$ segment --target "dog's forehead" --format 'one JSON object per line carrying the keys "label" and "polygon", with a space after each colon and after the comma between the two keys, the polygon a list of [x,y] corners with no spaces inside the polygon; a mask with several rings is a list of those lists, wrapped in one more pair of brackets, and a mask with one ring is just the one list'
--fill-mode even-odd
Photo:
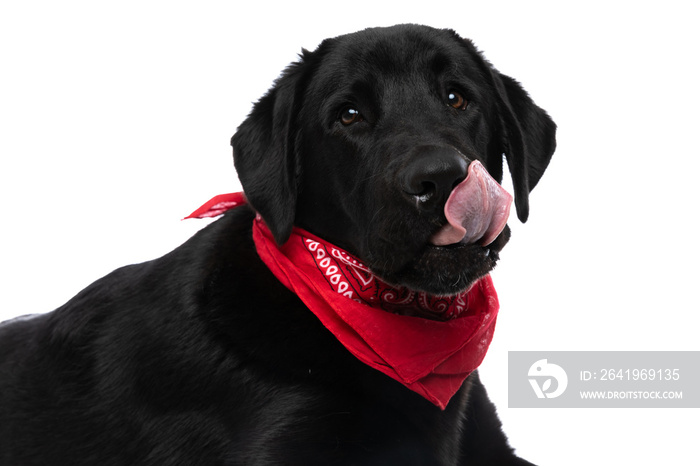
{"label": "dog's forehead", "polygon": [[374,28],[338,37],[337,40],[341,53],[372,60],[372,59],[387,60],[405,60],[413,56],[416,52],[421,53],[429,52],[452,43],[452,37],[442,30],[423,28],[418,29],[410,28]]}
{"label": "dog's forehead", "polygon": [[402,25],[385,28],[373,28],[337,37],[328,41],[318,49],[323,55],[322,60],[327,66],[323,67],[324,72],[319,78],[337,82],[340,78],[345,80],[365,76],[370,72],[372,76],[393,76],[409,75],[414,77],[424,73],[433,73],[438,69],[462,69],[471,68],[480,57],[470,50],[469,44],[452,31],[414,25]]}

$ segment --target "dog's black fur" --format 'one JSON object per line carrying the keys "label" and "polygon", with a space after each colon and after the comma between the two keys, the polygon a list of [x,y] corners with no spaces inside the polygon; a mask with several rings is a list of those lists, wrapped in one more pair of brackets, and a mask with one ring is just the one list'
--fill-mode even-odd
{"label": "dog's black fur", "polygon": [[[513,455],[477,374],[473,373],[443,411],[388,377],[356,360],[262,264],[251,241],[252,208],[235,208],[163,258],[119,269],[97,281],[52,313],[11,321],[0,327],[0,465],[50,465],[530,465]],[[500,182],[504,152],[512,175],[518,216],[523,222],[528,216],[528,194],[544,171],[555,148],[555,125],[514,80],[497,72],[468,41],[447,30],[408,25],[364,31],[327,40],[288,68],[233,136],[235,166],[251,206],[261,214],[280,244],[286,240],[294,223],[359,256],[381,277],[392,283],[439,294],[458,292],[492,269],[509,235],[507,228],[490,246],[467,245],[431,246],[427,240],[446,222],[442,209],[452,187],[466,176],[466,163],[478,158]]]}

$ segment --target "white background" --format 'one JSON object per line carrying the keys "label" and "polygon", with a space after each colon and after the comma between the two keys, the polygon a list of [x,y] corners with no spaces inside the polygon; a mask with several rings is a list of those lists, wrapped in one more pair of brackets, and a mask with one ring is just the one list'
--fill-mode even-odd
{"label": "white background", "polygon": [[547,172],[531,197],[531,219],[523,226],[512,217],[513,236],[494,275],[502,306],[495,338],[481,372],[512,442],[521,455],[540,465],[629,464],[698,464],[696,444],[700,411],[696,409],[508,409],[506,388],[507,350],[698,350],[698,193],[700,108],[697,17],[691,2],[483,2],[434,0],[429,2],[255,2],[130,2],[2,2],[0,11],[0,319],[54,309],[95,279],[122,265],[151,259],[171,250],[204,224],[178,220],[215,194],[238,190],[228,139],[256,101],[303,46],[311,50],[324,38],[372,26],[411,22],[451,28],[472,39],[499,70],[518,79],[559,125],[558,148]]}

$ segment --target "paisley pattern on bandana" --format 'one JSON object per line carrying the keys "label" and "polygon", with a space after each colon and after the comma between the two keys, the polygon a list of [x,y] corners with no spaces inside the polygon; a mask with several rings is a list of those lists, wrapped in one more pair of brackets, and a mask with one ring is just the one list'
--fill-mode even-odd
{"label": "paisley pattern on bandana", "polygon": [[394,287],[380,280],[358,259],[341,249],[337,248],[330,243],[320,242],[300,231],[299,238],[329,286],[339,294],[359,303],[403,315],[411,315],[442,320],[457,318],[467,307],[468,291],[453,296],[439,297],[423,292],[418,292],[402,287]]}

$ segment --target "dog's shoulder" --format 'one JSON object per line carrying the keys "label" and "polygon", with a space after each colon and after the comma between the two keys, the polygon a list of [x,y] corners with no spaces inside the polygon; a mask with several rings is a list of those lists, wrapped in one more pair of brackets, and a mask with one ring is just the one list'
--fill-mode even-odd
{"label": "dog's shoulder", "polygon": [[[62,440],[82,438],[97,451],[110,442],[105,436],[124,439],[164,435],[169,429],[127,427],[136,421],[121,417],[118,412],[134,413],[146,406],[160,406],[164,411],[219,398],[218,406],[227,406],[221,395],[234,385],[236,367],[245,365],[240,354],[232,349],[228,338],[247,332],[246,327],[235,323],[250,321],[255,300],[246,298],[266,293],[274,296],[287,291],[269,273],[256,255],[251,236],[252,210],[242,206],[205,227],[182,245],[162,257],[146,262],[122,267],[95,281],[54,311],[36,316],[18,318],[0,325],[0,419],[0,445],[7,455],[33,451],[37,458],[52,457],[62,450]],[[219,373],[220,377],[209,377],[207,387],[199,387],[205,375]],[[55,438],[54,442],[42,443],[44,437]],[[116,459],[127,452],[112,452]],[[178,422],[173,422],[172,428],[178,430]],[[235,386],[228,394],[235,395]]]}

